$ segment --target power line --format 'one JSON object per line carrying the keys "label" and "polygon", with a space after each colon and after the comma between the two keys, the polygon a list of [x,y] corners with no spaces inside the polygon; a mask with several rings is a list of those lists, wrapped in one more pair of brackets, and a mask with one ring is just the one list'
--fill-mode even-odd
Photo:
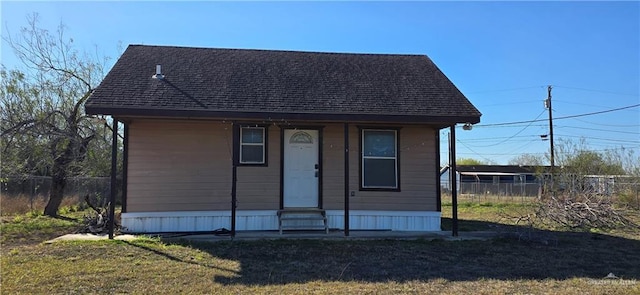
{"label": "power line", "polygon": [[[573,118],[576,120],[584,123],[596,125],[601,126],[612,127],[621,128],[625,128],[640,127],[640,124],[623,125],[613,124],[604,124],[596,123],[588,121],[581,119]],[[501,128],[516,128],[526,124],[527,123],[519,123],[517,124],[504,125],[496,126],[478,125],[474,125],[474,128],[478,127]],[[546,127],[549,125],[547,124],[533,124],[530,126],[537,127]],[[561,127],[566,127],[568,126],[558,125]],[[462,128],[462,126],[457,126],[458,128]],[[490,125],[492,124],[487,124]]]}
{"label": "power line", "polygon": [[463,139],[466,141],[491,141],[503,139],[508,138],[526,138],[537,137],[540,135],[523,135],[519,136],[515,136],[511,137],[507,136],[501,137],[487,137],[477,138],[473,138]]}
{"label": "power line", "polygon": [[490,162],[492,161],[491,159],[487,158],[480,154],[476,152],[464,143],[462,142],[458,139],[456,139],[456,141],[464,146],[470,151],[474,153],[476,155]]}
{"label": "power line", "polygon": [[632,141],[634,140],[630,140],[612,139],[607,138],[589,137],[573,135],[559,135],[557,136],[563,137],[576,138],[580,138],[596,140],[602,140],[615,142],[619,142],[635,144],[640,144],[640,140]]}
{"label": "power line", "polygon": [[567,126],[555,126],[558,128],[570,128],[588,130],[595,131],[599,131],[615,133],[631,134],[635,135],[639,135],[640,133],[638,132],[623,131],[615,130],[602,129],[592,128],[583,127]]}
{"label": "power line", "polygon": [[598,105],[583,103],[570,101],[558,100],[554,100],[554,102],[559,102],[567,104],[577,105],[588,106],[592,107],[605,108],[609,106]]}
{"label": "power line", "polygon": [[[640,141],[627,140],[621,139],[614,139],[595,137],[589,137],[574,135],[570,135],[558,134],[557,136],[561,138],[578,138],[582,139],[589,140],[589,144],[602,144],[606,145],[607,143],[616,142],[630,144],[638,144],[640,147]],[[529,137],[529,139],[523,139],[509,140],[509,143],[512,144],[525,142],[528,144],[533,142],[542,141],[538,139],[539,135],[532,135],[528,136],[519,136],[520,138],[524,138]],[[467,143],[474,142],[476,143],[487,140],[485,141],[496,140],[491,138],[485,139],[481,138],[479,139],[464,139],[463,141]],[[482,148],[494,146],[493,145],[470,145],[474,148]],[[534,136],[536,138],[530,138]],[[504,136],[500,138],[505,138]]]}
{"label": "power line", "polygon": [[[595,112],[581,114],[558,117],[554,118],[554,120],[567,119],[594,115],[606,113],[623,110],[638,107],[640,106],[640,104],[633,105],[612,109]],[[537,122],[547,121],[547,119],[538,119],[536,120],[521,121],[513,122],[499,123],[482,125],[482,124],[475,125],[474,127],[487,127],[521,124]]]}
{"label": "power line", "polygon": [[524,127],[516,133],[513,135],[505,139],[504,140],[494,144],[483,146],[480,147],[487,147],[496,146],[504,143],[508,141],[516,136],[521,133],[529,127],[530,127],[531,123],[535,122],[540,116],[546,112],[546,110],[543,110],[533,121]]}
{"label": "power line", "polygon": [[[498,128],[517,128],[527,124],[525,123],[519,123],[517,124],[504,125],[496,126],[478,125],[474,125],[473,128],[479,127]],[[548,124],[533,124],[529,126],[536,127],[548,127]],[[458,128],[462,128],[462,126],[457,126]]]}
{"label": "power line", "polygon": [[[631,150],[640,149],[640,147],[621,147],[619,148],[613,148],[595,149],[591,149],[588,151],[599,152],[605,151],[626,150]],[[483,155],[492,156],[515,156],[523,154],[521,153],[486,153]],[[478,153],[474,151],[470,152],[457,152],[457,154],[466,155],[478,155]],[[544,155],[547,153],[545,152],[529,152],[525,154],[538,155]],[[491,159],[489,159],[480,155],[483,159],[489,160]]]}
{"label": "power line", "polygon": [[541,88],[545,86],[530,86],[528,87],[510,88],[506,89],[488,90],[477,91],[471,92],[464,92],[467,94],[486,93],[499,92],[504,92],[522,90],[528,89]]}
{"label": "power line", "polygon": [[[538,141],[539,140],[531,140],[529,141],[523,145],[518,147],[514,149],[509,150],[507,153],[515,153],[515,152],[527,147],[528,147],[532,144],[531,143]],[[518,154],[520,154],[519,152]]]}
{"label": "power line", "polygon": [[576,87],[564,86],[554,85],[554,87],[556,87],[568,89],[578,90],[590,92],[595,92],[611,94],[626,96],[630,96],[637,97],[640,95],[636,94],[622,93],[605,90],[601,90],[582,88]]}
{"label": "power line", "polygon": [[[484,155],[493,156],[517,156],[523,154],[521,153],[488,153]],[[459,152],[457,152],[457,154],[468,155],[477,155],[477,153]],[[531,152],[533,153],[528,153],[526,154],[537,155],[544,155],[547,153],[545,152],[537,152],[535,153]],[[493,161],[493,160],[483,157],[485,159],[489,161]]]}
{"label": "power line", "polygon": [[632,105],[624,107],[613,109],[601,111],[589,113],[576,115],[573,115],[555,118],[558,119],[564,119],[580,117],[586,116],[599,114],[628,109],[640,106],[640,104],[635,104],[637,105]]}
{"label": "power line", "polygon": [[[588,145],[591,146],[606,147],[610,147],[612,146],[611,143],[607,142],[589,142]],[[621,146],[625,149],[640,149],[640,145],[635,145],[637,146],[631,145],[627,145],[625,146]],[[616,146],[618,145],[613,145]]]}
{"label": "power line", "polygon": [[573,118],[578,121],[585,123],[599,126],[614,127],[619,128],[623,128],[640,127],[640,124],[625,125],[615,124],[608,124],[596,123],[581,119]]}
{"label": "power line", "polygon": [[537,100],[530,100],[528,101],[513,102],[507,103],[500,103],[487,105],[483,105],[479,104],[479,108],[484,108],[496,106],[513,105],[521,104],[538,103],[541,101]]}

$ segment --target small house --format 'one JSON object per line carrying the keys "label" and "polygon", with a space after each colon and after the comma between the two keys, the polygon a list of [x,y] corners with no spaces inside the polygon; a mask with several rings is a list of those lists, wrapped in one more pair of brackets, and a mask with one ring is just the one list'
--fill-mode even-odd
{"label": "small house", "polygon": [[87,114],[112,116],[114,125],[124,124],[124,173],[122,204],[122,225],[128,232],[186,232],[209,231],[221,228],[236,230],[276,230],[317,227],[321,229],[362,230],[440,231],[439,130],[461,123],[476,124],[482,115],[426,55],[364,54],[130,45],[85,104]]}

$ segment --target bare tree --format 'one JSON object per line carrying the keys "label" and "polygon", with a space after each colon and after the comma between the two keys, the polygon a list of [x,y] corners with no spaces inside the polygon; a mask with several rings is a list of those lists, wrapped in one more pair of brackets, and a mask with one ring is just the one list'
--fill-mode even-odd
{"label": "bare tree", "polygon": [[488,165],[488,164],[480,160],[475,159],[471,158],[461,158],[456,160],[457,165]]}
{"label": "bare tree", "polygon": [[544,156],[540,155],[530,154],[525,154],[527,153],[516,156],[510,160],[509,161],[509,165],[530,166],[543,166],[546,161],[545,160]]}
{"label": "bare tree", "polygon": [[8,33],[3,38],[22,63],[23,68],[8,70],[3,66],[1,70],[2,80],[0,84],[2,108],[0,112],[2,123],[0,131],[3,139],[3,156],[13,157],[16,163],[23,163],[12,169],[31,172],[33,168],[52,177],[52,185],[48,202],[44,210],[45,215],[56,216],[64,195],[67,178],[80,173],[91,143],[96,139],[105,140],[104,123],[84,114],[84,104],[104,75],[103,69],[106,58],[91,57],[85,52],[80,52],[74,47],[73,40],[64,36],[64,26],[60,25],[54,33],[40,28],[37,13],[27,17],[28,26],[21,28],[20,33],[14,36]]}

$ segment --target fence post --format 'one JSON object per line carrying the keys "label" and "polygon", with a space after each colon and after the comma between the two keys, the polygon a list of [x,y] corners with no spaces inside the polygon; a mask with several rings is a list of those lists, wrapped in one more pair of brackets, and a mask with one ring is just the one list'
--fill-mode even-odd
{"label": "fence post", "polygon": [[34,185],[35,179],[31,178],[31,187],[30,192],[31,190],[30,199],[30,210],[32,211],[34,210],[33,205],[33,200],[35,193],[35,183]]}

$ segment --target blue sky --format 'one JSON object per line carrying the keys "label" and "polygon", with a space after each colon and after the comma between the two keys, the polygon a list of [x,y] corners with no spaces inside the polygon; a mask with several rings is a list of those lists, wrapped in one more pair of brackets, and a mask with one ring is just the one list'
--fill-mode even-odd
{"label": "blue sky", "polygon": [[[33,12],[39,13],[42,26],[53,30],[62,22],[67,28],[67,34],[82,49],[99,51],[115,60],[128,44],[136,44],[371,53],[404,53],[428,55],[483,114],[481,122],[470,131],[457,130],[458,158],[472,158],[502,164],[523,153],[544,155],[549,149],[549,142],[541,140],[539,135],[548,133],[548,122],[496,125],[500,124],[549,118],[542,101],[547,97],[547,85],[552,85],[553,116],[559,118],[637,105],[631,108],[601,114],[554,120],[555,141],[584,139],[589,148],[599,151],[624,147],[640,154],[640,73],[640,2],[311,2],[23,2],[1,1],[2,34],[15,33],[26,24],[26,16]],[[16,66],[15,57],[3,42],[1,55],[2,63],[8,67]],[[442,149],[446,150],[447,130],[442,130]]]}

